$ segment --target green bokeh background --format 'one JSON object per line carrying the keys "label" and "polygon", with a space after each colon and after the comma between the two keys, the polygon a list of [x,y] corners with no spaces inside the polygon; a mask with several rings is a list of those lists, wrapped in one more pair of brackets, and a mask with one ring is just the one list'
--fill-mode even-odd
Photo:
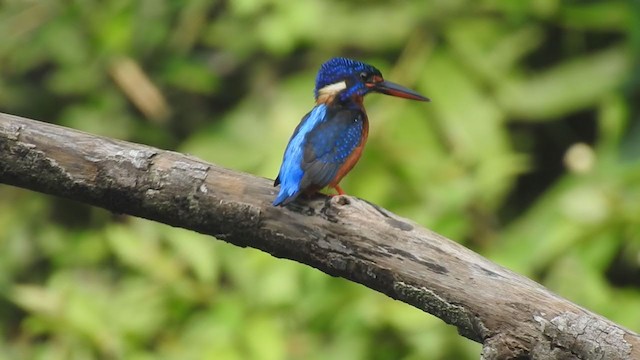
{"label": "green bokeh background", "polygon": [[[365,100],[371,123],[369,143],[360,163],[342,183],[348,193],[372,201],[451,238],[505,266],[537,280],[563,296],[633,330],[640,332],[640,1],[478,0],[348,1],[232,0],[224,1],[114,0],[24,1],[0,0],[0,111],[67,126],[97,134],[188,153],[229,168],[271,178],[276,175],[286,142],[301,117],[313,106],[313,82],[318,65],[332,56],[350,56],[376,65],[387,78],[417,90],[434,100],[427,104],[374,95]],[[478,359],[481,346],[463,338],[438,319],[360,286],[251,249],[241,249],[202,235],[7,186],[0,186],[0,359]]]}

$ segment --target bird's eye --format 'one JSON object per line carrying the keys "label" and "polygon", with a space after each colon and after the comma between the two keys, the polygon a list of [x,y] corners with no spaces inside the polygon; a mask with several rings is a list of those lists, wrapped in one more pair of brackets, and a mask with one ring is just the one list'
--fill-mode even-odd
{"label": "bird's eye", "polygon": [[365,72],[361,72],[359,75],[361,79],[361,80],[366,81],[368,78],[368,74]]}

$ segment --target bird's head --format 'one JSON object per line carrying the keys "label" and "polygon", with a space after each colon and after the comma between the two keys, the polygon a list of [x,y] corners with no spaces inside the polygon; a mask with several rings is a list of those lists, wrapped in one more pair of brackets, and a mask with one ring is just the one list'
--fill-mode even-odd
{"label": "bird's head", "polygon": [[373,91],[393,96],[422,101],[430,101],[429,99],[421,95],[416,92],[394,83],[384,80],[380,71],[376,68],[370,65],[357,61],[345,58],[333,58],[322,64],[316,79],[315,95],[317,103],[327,103],[335,100],[346,101],[353,99],[361,100],[363,96]]}

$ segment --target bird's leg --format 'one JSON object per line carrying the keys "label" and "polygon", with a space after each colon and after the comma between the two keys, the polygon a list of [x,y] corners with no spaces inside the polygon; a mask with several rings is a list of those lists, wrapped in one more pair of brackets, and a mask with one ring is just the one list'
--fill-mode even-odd
{"label": "bird's leg", "polygon": [[342,188],[337,184],[334,187],[334,188],[338,193],[338,195],[346,195],[346,194]]}

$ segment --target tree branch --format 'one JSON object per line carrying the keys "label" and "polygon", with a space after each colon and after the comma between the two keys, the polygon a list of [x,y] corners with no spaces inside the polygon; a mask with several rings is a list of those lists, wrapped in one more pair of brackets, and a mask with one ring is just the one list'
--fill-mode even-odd
{"label": "tree branch", "polygon": [[53,125],[0,113],[0,182],[72,199],[113,211],[141,217],[211,235],[238,246],[258,248],[277,257],[291,259],[314,267],[328,274],[349,279],[430,313],[457,327],[461,335],[484,344],[482,359],[532,358],[537,359],[640,359],[640,338],[637,334],[586,310],[552,293],[537,283],[497,265],[454,242],[368,202],[347,196],[329,198],[321,196],[313,200],[298,202],[286,208],[277,208],[270,205],[276,191],[269,180],[221,168],[190,156],[137,144],[92,135]]}

